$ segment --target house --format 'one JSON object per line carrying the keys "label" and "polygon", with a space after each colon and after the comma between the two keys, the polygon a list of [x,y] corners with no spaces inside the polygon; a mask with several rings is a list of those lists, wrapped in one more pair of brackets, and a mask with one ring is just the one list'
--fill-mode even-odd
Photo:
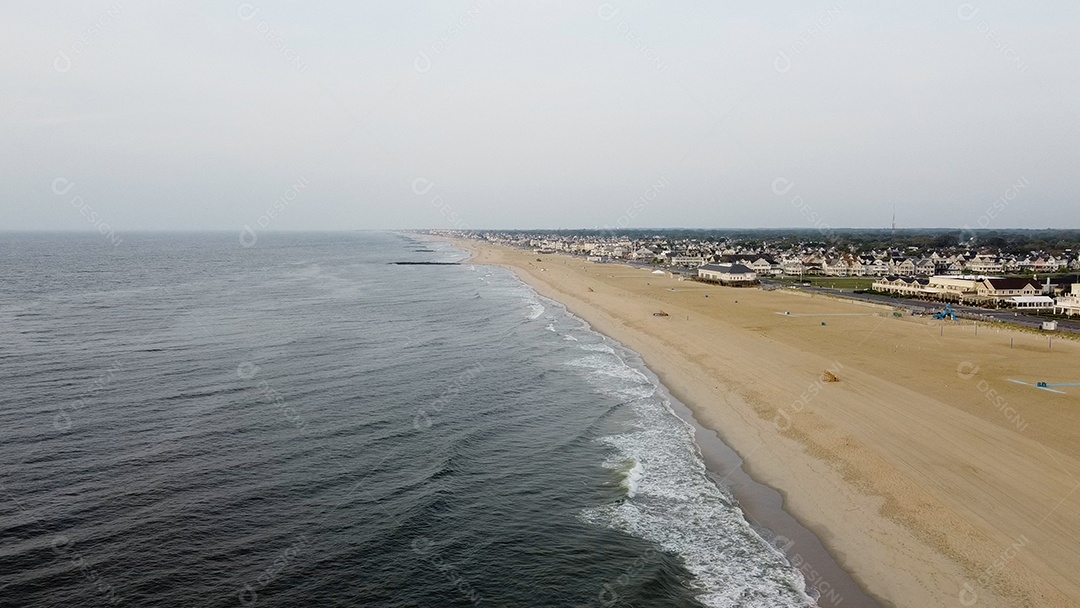
{"label": "house", "polygon": [[996,256],[991,256],[979,254],[969,261],[967,267],[972,274],[999,274],[1005,272],[1005,263]]}
{"label": "house", "polygon": [[749,267],[755,271],[759,276],[764,275],[774,275],[781,274],[782,270],[776,260],[768,257],[758,257],[749,264]]}
{"label": "house", "polygon": [[806,268],[799,258],[792,258],[784,261],[782,264],[782,270],[784,274],[791,276],[801,276],[806,273]]}
{"label": "house", "polygon": [[890,260],[889,265],[889,272],[895,275],[904,276],[910,276],[915,274],[916,267],[915,263],[916,262],[909,258],[895,258]]}
{"label": "house", "polygon": [[756,284],[758,280],[757,275],[751,268],[741,264],[706,264],[698,268],[698,278],[705,281],[718,282],[725,285],[739,286]]}
{"label": "house", "polygon": [[682,255],[672,255],[669,259],[669,264],[676,266],[697,267],[702,265],[705,261],[702,256]]}
{"label": "house", "polygon": [[847,262],[848,264],[848,275],[861,277],[866,275],[867,271],[861,259],[853,256],[848,256]]}
{"label": "house", "polygon": [[890,273],[888,271],[889,269],[888,264],[883,260],[879,258],[868,261],[864,261],[863,265],[866,270],[866,273],[875,276],[884,276]]}
{"label": "house", "polygon": [[963,265],[962,261],[956,260],[958,261],[948,261],[942,270],[944,274],[953,275],[958,275],[962,274],[963,270]]}
{"label": "house", "polygon": [[652,261],[657,258],[657,254],[652,250],[646,247],[642,247],[637,250],[632,254],[632,258],[637,260]]}
{"label": "house", "polygon": [[937,264],[935,260],[930,258],[925,258],[918,261],[915,265],[915,274],[922,276],[931,276],[937,273]]}
{"label": "house", "polygon": [[822,273],[829,276],[839,276],[843,277],[848,275],[849,267],[848,263],[842,258],[827,258],[823,260],[821,265]]}

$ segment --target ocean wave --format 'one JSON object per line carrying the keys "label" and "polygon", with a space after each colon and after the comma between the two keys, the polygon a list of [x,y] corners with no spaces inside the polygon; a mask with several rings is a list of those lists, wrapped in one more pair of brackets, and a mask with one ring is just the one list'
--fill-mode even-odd
{"label": "ocean wave", "polygon": [[[578,358],[565,362],[567,366],[589,369],[586,379],[594,386],[605,394],[614,396],[622,400],[647,398],[652,396],[656,393],[657,387],[648,381],[647,376],[627,365],[616,355],[602,352]],[[580,345],[582,349],[589,345]]]}
{"label": "ocean wave", "polygon": [[694,429],[674,413],[668,402],[646,376],[623,361],[617,354],[598,353],[574,360],[569,364],[593,369],[590,378],[602,378],[601,384],[610,383],[612,391],[642,393],[643,383],[649,387],[647,393],[629,402],[635,417],[634,428],[625,432],[597,438],[615,451],[604,465],[615,470],[626,496],[622,501],[582,511],[580,515],[585,522],[617,529],[652,542],[681,556],[695,579],[700,601],[709,606],[723,607],[746,606],[792,607],[815,606],[815,602],[806,592],[802,574],[752,528],[731,496],[708,477],[706,468],[694,441]]}
{"label": "ocean wave", "polygon": [[606,353],[614,355],[615,354],[615,350],[607,344],[599,343],[593,344],[583,344],[580,348],[587,351],[600,352]]}
{"label": "ocean wave", "polygon": [[544,314],[545,310],[546,310],[544,306],[538,302],[534,302],[529,305],[530,312],[528,316],[529,320],[533,320],[537,319]]}
{"label": "ocean wave", "polygon": [[628,462],[629,467],[622,471],[622,480],[620,485],[624,488],[626,497],[633,498],[637,493],[639,483],[644,474],[644,468],[642,464],[634,459]]}
{"label": "ocean wave", "polygon": [[534,320],[539,318],[545,313],[546,308],[540,301],[533,290],[522,284],[523,289],[522,298],[530,310],[527,316],[529,320]]}

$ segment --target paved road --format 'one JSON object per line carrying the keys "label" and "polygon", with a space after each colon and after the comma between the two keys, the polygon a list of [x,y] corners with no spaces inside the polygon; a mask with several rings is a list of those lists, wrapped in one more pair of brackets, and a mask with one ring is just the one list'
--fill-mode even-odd
{"label": "paved road", "polygon": [[[852,299],[908,308],[918,311],[940,311],[945,305],[927,301],[903,298],[894,298],[877,294],[857,293],[847,290],[811,286],[796,286],[797,289],[809,292],[833,295]],[[1041,328],[1042,322],[1049,319],[1024,314],[1009,310],[994,310],[953,304],[954,308],[962,318],[1003,322],[1033,328]],[[1058,320],[1058,331],[1073,333],[1080,333],[1080,321]],[[790,287],[790,284],[772,283],[777,286]]]}

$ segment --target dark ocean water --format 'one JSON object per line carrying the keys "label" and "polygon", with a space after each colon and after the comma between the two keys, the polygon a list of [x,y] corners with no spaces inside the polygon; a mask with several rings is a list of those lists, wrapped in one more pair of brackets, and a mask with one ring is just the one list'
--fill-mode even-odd
{"label": "dark ocean water", "polygon": [[234,234],[129,234],[116,246],[96,234],[0,234],[0,606],[810,606],[799,573],[749,527],[727,493],[707,478],[689,426],[673,415],[663,394],[621,349],[552,302],[540,299],[504,269],[476,266],[395,266],[391,261],[454,261],[465,256],[449,247],[391,233],[261,234],[256,247],[242,247]]}

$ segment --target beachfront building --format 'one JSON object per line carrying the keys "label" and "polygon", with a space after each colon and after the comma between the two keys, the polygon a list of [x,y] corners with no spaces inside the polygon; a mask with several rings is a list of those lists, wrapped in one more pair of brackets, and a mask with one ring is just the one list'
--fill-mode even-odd
{"label": "beachfront building", "polygon": [[976,294],[979,299],[991,303],[1001,304],[1010,298],[1020,296],[1035,296],[1041,294],[1042,284],[1035,279],[1015,278],[996,278],[988,277],[980,280],[976,286]]}
{"label": "beachfront building", "polygon": [[963,302],[965,298],[970,299],[975,297],[978,292],[978,287],[983,277],[935,275],[930,277],[896,276],[889,276],[878,279],[872,285],[872,290],[884,293],[891,293],[908,297],[914,297],[946,301]]}
{"label": "beachfront building", "polygon": [[977,294],[977,286],[982,277],[966,276],[934,275],[928,279],[928,288],[934,291],[938,299],[961,302]]}
{"label": "beachfront building", "polygon": [[928,279],[905,276],[890,275],[885,277],[880,278],[872,283],[872,289],[877,292],[894,294],[907,297],[924,297],[929,295],[927,289]]}
{"label": "beachfront building", "polygon": [[1080,313],[1080,283],[1073,283],[1069,294],[1057,298],[1053,311],[1056,314],[1060,314],[1072,316]]}
{"label": "beachfront building", "polygon": [[704,281],[717,282],[724,285],[738,286],[755,285],[758,281],[757,274],[750,268],[741,264],[707,264],[698,267],[698,278]]}

